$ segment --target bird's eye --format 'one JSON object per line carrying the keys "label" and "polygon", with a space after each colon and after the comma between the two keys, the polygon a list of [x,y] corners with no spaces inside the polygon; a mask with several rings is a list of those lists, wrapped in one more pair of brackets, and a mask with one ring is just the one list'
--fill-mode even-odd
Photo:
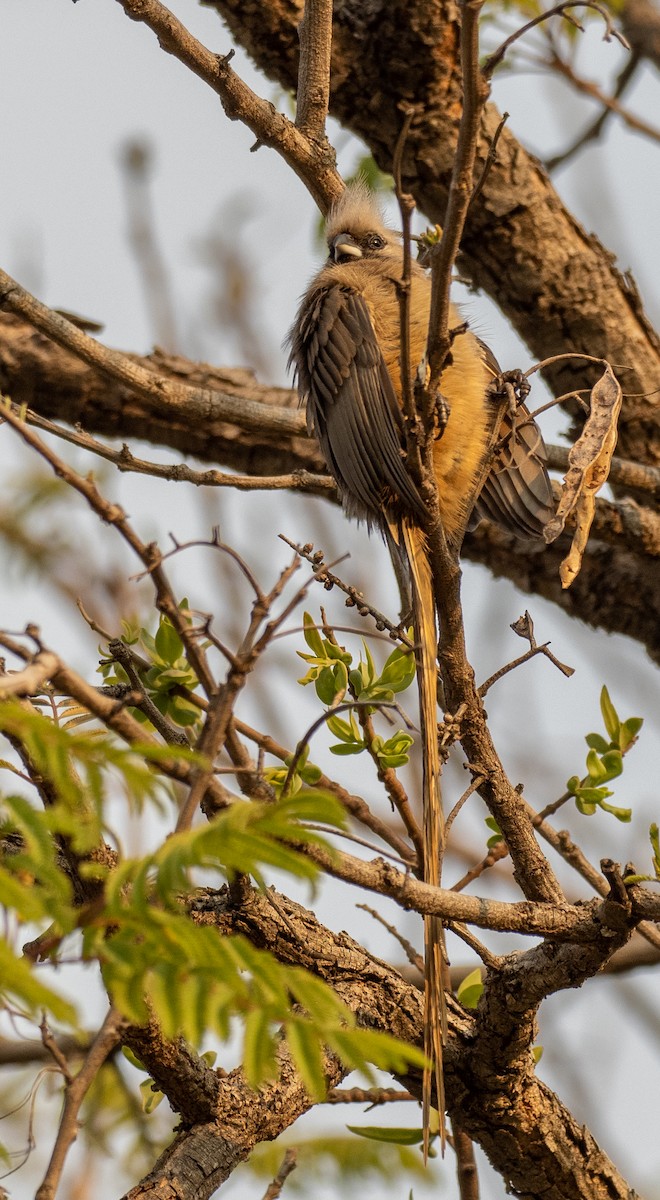
{"label": "bird's eye", "polygon": [[385,240],[379,235],[373,234],[368,237],[367,245],[370,250],[380,250],[385,244]]}

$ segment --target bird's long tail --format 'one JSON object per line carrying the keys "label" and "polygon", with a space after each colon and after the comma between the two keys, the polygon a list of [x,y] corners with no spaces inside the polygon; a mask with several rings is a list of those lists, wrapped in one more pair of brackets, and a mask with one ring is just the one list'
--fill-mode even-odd
{"label": "bird's long tail", "polygon": [[[442,858],[444,846],[444,822],[440,786],[440,768],[437,721],[437,637],[432,576],[423,534],[418,528],[404,521],[400,532],[409,564],[412,583],[413,618],[416,646],[417,672],[423,752],[424,870],[424,880],[433,886],[440,887]],[[447,1032],[446,1002],[443,981],[445,956],[443,923],[435,916],[426,916],[424,920],[425,946],[424,1029],[424,1047],[429,1066],[425,1069],[423,1083],[423,1120],[425,1157],[428,1152],[432,1098],[435,1084],[436,1104],[439,1114],[442,1149],[445,1141],[443,1062],[443,1048]]]}

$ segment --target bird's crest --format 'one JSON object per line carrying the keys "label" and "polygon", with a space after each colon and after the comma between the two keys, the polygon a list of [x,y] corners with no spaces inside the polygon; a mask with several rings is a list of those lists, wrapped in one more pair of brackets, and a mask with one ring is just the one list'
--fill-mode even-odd
{"label": "bird's crest", "polygon": [[361,179],[349,184],[340,198],[332,207],[326,225],[326,236],[329,243],[340,233],[349,232],[354,236],[371,232],[379,233],[388,241],[396,235],[385,226],[382,214],[373,193]]}

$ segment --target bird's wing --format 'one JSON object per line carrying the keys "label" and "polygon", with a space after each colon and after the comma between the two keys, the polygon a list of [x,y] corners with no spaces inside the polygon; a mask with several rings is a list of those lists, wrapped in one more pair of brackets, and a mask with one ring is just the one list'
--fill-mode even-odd
{"label": "bird's wing", "polygon": [[[538,538],[542,536],[544,526],[555,514],[552,486],[547,471],[547,450],[540,430],[524,403],[520,403],[514,413],[504,406],[495,427],[491,462],[474,510],[477,519],[486,518],[519,537]],[[500,372],[497,361],[484,343],[480,343],[486,366],[495,378]]]}
{"label": "bird's wing", "polygon": [[425,506],[406,468],[403,419],[364,297],[347,287],[332,285],[319,287],[303,305],[291,341],[291,359],[296,368],[299,390],[307,403],[308,425],[319,441],[324,457],[342,492],[345,507],[353,515],[383,525],[383,518],[395,519],[403,515],[419,520],[425,515]]}

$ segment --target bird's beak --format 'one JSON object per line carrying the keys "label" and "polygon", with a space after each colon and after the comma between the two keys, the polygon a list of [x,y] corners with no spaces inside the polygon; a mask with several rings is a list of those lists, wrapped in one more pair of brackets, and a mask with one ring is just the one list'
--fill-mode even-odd
{"label": "bird's beak", "polygon": [[351,235],[345,232],[341,232],[333,238],[330,247],[330,256],[334,262],[338,263],[352,259],[360,259],[362,256],[362,251],[359,246]]}

